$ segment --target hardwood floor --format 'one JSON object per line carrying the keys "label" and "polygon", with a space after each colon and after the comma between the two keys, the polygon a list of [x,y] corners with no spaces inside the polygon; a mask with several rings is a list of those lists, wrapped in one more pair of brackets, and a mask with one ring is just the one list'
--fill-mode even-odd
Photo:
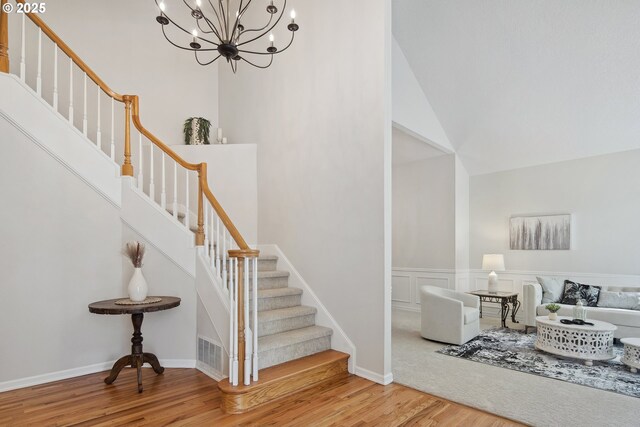
{"label": "hardwood floor", "polygon": [[484,412],[460,405],[399,385],[382,386],[355,376],[328,384],[320,385],[241,415],[226,415],[220,409],[220,393],[214,381],[195,369],[166,369],[163,375],[156,376],[151,369],[144,369],[143,378],[144,392],[138,395],[135,370],[125,368],[113,385],[108,386],[103,383],[105,372],[8,392],[0,393],[0,426],[45,425],[89,425],[93,426],[116,425],[236,426],[376,426],[514,426],[519,424]]}

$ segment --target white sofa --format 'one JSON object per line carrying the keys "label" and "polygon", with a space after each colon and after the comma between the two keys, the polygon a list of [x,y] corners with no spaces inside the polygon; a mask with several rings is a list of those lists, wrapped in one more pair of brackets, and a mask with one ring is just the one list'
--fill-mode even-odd
{"label": "white sofa", "polygon": [[480,302],[478,296],[432,286],[422,286],[420,290],[421,308],[421,336],[427,339],[446,343],[462,345],[478,335],[480,331],[479,316],[479,308]]}
{"label": "white sofa", "polygon": [[[599,320],[611,323],[617,326],[615,334],[615,338],[640,337],[640,311],[634,310],[614,308],[592,307],[585,307],[587,311],[587,319]],[[531,327],[536,327],[535,316],[547,315],[549,313],[542,301],[543,290],[539,283],[528,283],[523,285],[523,307],[525,319],[525,332]],[[575,306],[560,304],[561,308],[558,312],[558,316],[566,316],[573,317],[573,310]],[[609,287],[603,286],[601,290],[607,290],[613,292],[638,292],[639,288],[627,288]]]}

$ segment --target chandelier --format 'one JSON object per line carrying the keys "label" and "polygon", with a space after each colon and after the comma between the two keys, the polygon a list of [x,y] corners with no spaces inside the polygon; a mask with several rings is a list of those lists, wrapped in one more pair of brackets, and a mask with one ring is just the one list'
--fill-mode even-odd
{"label": "chandelier", "polygon": [[[285,0],[280,12],[273,0],[269,0],[266,8],[265,25],[257,28],[248,28],[243,20],[253,0],[236,0],[237,8],[230,4],[230,0],[203,0],[182,0],[180,7],[186,14],[189,21],[193,20],[192,26],[176,22],[169,14],[175,18],[174,11],[169,9],[164,0],[154,0],[161,13],[155,19],[161,26],[163,35],[170,44],[180,49],[194,52],[196,61],[201,65],[205,66],[213,63],[222,57],[226,59],[235,74],[240,60],[258,68],[267,68],[273,63],[273,56],[288,49],[293,42],[295,33],[299,28],[295,21],[296,14],[293,8],[290,12],[291,19],[287,27],[292,37],[284,48],[278,49],[275,44],[274,29],[280,22],[285,12],[287,1]],[[269,44],[260,51],[259,42],[268,34]],[[258,12],[252,9],[251,17],[255,18]],[[256,60],[261,56],[266,56],[269,60]],[[173,39],[167,34],[171,32]]]}

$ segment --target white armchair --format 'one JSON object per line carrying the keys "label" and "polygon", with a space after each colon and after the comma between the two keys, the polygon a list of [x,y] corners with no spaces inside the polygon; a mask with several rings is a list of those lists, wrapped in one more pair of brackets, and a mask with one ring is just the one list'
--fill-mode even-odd
{"label": "white armchair", "polygon": [[479,320],[479,311],[480,301],[478,296],[432,286],[422,286],[420,290],[421,308],[421,335],[426,339],[458,345],[464,344],[478,335],[480,331]]}

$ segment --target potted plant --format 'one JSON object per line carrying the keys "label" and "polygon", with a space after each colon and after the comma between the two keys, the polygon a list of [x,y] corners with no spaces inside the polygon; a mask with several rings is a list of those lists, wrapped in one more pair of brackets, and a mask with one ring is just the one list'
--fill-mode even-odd
{"label": "potted plant", "polygon": [[547,306],[544,307],[549,311],[549,315],[548,316],[549,320],[557,320],[557,312],[560,310],[561,306],[557,304],[553,303],[545,305]]}
{"label": "potted plant", "polygon": [[191,117],[185,120],[183,131],[185,144],[190,145],[197,145],[210,144],[209,140],[209,136],[211,125],[210,121],[201,117]]}

